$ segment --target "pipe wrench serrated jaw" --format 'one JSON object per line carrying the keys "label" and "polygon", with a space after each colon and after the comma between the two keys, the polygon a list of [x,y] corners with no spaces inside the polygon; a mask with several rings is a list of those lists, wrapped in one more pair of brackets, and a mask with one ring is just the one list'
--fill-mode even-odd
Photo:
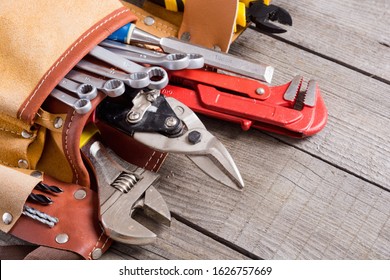
{"label": "pipe wrench serrated jaw", "polygon": [[146,216],[166,225],[170,225],[171,217],[170,212],[163,198],[153,185],[160,178],[157,174],[131,164],[118,157],[112,150],[105,146],[99,141],[99,137],[95,135],[81,150],[93,169],[97,182],[100,208],[100,220],[107,235],[114,240],[127,244],[138,245],[148,244],[154,242],[156,238],[156,234],[134,219],[135,210],[141,209]]}
{"label": "pipe wrench serrated jaw", "polygon": [[287,125],[286,128],[295,133],[301,137],[311,136],[321,130],[325,125],[327,121],[327,109],[321,96],[317,81],[313,80],[308,81],[306,89],[302,90],[303,76],[296,76],[289,84],[283,95],[284,100],[290,103],[290,107],[292,110],[299,111],[302,115],[300,119]]}

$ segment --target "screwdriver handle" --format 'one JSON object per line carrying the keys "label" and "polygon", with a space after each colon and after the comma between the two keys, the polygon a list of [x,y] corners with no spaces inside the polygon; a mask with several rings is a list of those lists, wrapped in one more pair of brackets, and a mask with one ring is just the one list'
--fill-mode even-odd
{"label": "screwdriver handle", "polygon": [[109,36],[108,35],[108,39],[116,41],[119,41],[128,44],[130,44],[131,36],[135,27],[135,25],[131,23],[129,23],[125,25],[118,29]]}

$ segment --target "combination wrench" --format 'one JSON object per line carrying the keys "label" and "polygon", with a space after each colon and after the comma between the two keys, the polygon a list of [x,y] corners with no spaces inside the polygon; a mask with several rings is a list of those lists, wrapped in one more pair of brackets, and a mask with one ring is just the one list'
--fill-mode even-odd
{"label": "combination wrench", "polygon": [[95,86],[91,84],[86,83],[82,83],[80,84],[66,78],[64,78],[59,82],[58,87],[67,90],[75,94],[81,99],[87,99],[91,100],[95,98],[97,95],[97,90]]}
{"label": "combination wrench", "polygon": [[88,83],[94,86],[105,94],[110,97],[117,97],[121,95],[125,92],[125,86],[123,81],[118,79],[114,79],[106,80],[98,78],[88,74],[86,74],[76,70],[71,70],[66,76],[68,79],[73,80],[77,82],[84,83]]}
{"label": "combination wrench", "polygon": [[55,89],[54,88],[50,94],[50,95],[58,100],[74,109],[78,114],[85,114],[89,112],[92,108],[92,105],[90,100],[85,98],[81,99],[76,98],[56,88]]}
{"label": "combination wrench", "polygon": [[[138,64],[122,57],[100,46],[96,46],[88,53],[92,56],[124,71],[127,73],[130,73],[130,79],[133,80],[146,80],[149,84],[142,87],[148,87],[152,89],[161,89],[165,87],[168,83],[168,74],[163,68],[154,66],[149,67],[145,67]],[[143,88],[139,86],[133,86],[136,88]]]}

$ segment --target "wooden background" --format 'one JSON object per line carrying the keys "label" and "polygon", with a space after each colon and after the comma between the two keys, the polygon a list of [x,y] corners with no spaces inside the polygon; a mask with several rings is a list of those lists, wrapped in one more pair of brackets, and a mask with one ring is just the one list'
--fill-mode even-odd
{"label": "wooden background", "polygon": [[[231,153],[246,183],[245,189],[241,192],[234,191],[210,179],[199,170],[184,156],[171,154],[160,172],[161,178],[158,188],[166,200],[174,218],[171,227],[150,225],[160,236],[155,244],[146,246],[127,246],[117,243],[102,258],[109,259],[390,259],[390,17],[390,1],[323,0],[309,1],[274,0],[273,3],[287,9],[292,15],[294,22],[288,32],[280,35],[265,35],[248,28],[232,46],[230,53],[263,63],[273,65],[276,69],[272,85],[284,84],[298,74],[317,80],[329,112],[328,125],[315,136],[300,140],[255,130],[245,132],[237,125],[205,117],[201,117],[209,131],[216,135]],[[2,235],[3,242],[10,242],[9,236]]]}

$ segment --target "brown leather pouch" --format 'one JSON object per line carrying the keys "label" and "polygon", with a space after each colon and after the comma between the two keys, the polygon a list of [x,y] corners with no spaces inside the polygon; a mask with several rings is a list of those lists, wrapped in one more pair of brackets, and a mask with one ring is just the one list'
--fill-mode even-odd
{"label": "brown leather pouch", "polygon": [[184,12],[170,11],[163,7],[156,4],[152,1],[146,0],[142,7],[142,9],[129,3],[124,3],[139,19],[137,23],[138,27],[160,37],[174,36],[192,43],[220,50],[227,52],[232,41],[234,41],[244,29],[244,27],[237,27],[236,23],[239,0],[215,0],[211,1],[205,0],[186,0]]}
{"label": "brown leather pouch", "polygon": [[[96,1],[59,0],[54,3],[48,0],[24,1],[7,1],[0,1],[0,146],[2,150],[0,154],[0,207],[2,218],[0,230],[37,245],[73,252],[85,259],[96,259],[107,250],[111,242],[99,224],[99,204],[93,182],[81,156],[79,145],[83,129],[91,118],[92,113],[81,115],[48,95],[61,80],[92,48],[118,28],[138,18],[137,26],[159,36],[180,36],[185,33],[191,33],[190,41],[210,47],[217,46],[226,52],[231,41],[237,2],[229,0],[207,1],[187,0],[187,8],[184,14],[171,12],[152,3],[146,3],[145,10],[125,2],[116,0]],[[113,129],[101,125],[100,129],[104,140],[123,158],[141,167],[154,171],[158,170],[166,155],[149,149],[123,135],[110,138]],[[31,193],[45,194],[35,188],[40,181],[64,189],[63,193],[50,195],[54,202],[49,206],[37,205],[26,200]],[[39,221],[41,212],[59,220],[53,227]],[[102,92],[92,101],[93,109],[106,97]],[[201,19],[207,11],[211,26],[205,25]],[[25,205],[35,208],[36,214],[26,211]],[[155,21],[151,25],[147,19],[152,16]],[[122,149],[123,143],[127,143],[127,153]],[[221,16],[216,16],[217,5]]]}
{"label": "brown leather pouch", "polygon": [[[136,16],[118,0],[94,1],[59,0],[54,3],[48,0],[35,1],[1,1],[0,6],[0,102],[0,146],[2,150],[0,154],[0,209],[2,217],[0,229],[32,243],[73,252],[87,259],[97,258],[109,247],[110,242],[99,224],[97,195],[91,184],[91,179],[82,159],[79,147],[82,130],[90,118],[90,114],[80,115],[70,108],[51,98],[50,93],[63,77],[96,45],[114,31],[129,22],[136,21]],[[34,189],[38,183],[43,181],[48,184],[57,186],[63,189],[63,193],[50,195],[53,201],[49,207],[28,202],[27,199],[31,192],[44,194]],[[161,156],[143,147],[145,160],[157,171],[159,164],[151,164],[155,160],[161,163]],[[52,228],[46,223],[39,222],[41,212],[59,220]],[[94,109],[105,96],[101,93],[92,102]],[[33,212],[26,211],[26,205],[34,208]]]}

